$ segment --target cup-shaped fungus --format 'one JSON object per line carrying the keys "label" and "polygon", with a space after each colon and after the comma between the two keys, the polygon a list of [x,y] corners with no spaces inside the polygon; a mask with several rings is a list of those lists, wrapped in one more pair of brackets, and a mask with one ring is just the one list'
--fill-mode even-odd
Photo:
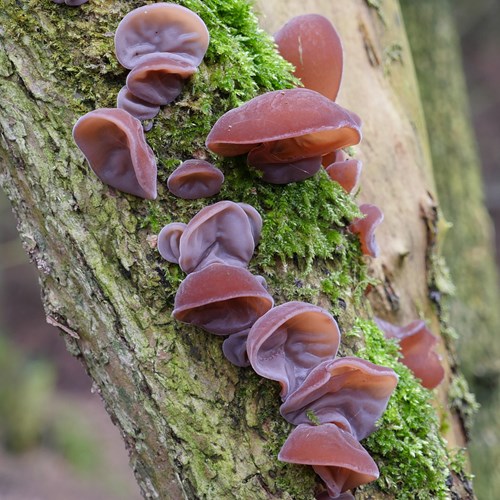
{"label": "cup-shaped fungus", "polygon": [[332,316],[322,308],[303,302],[292,301],[278,306],[268,312],[255,323],[249,333],[247,341],[247,351],[250,362],[254,370],[260,375],[266,378],[277,381],[282,385],[281,396],[284,400],[290,393],[296,390],[315,366],[321,362],[335,357],[340,343],[340,333],[336,322]]}
{"label": "cup-shaped fungus", "polygon": [[442,365],[440,356],[433,350],[438,342],[438,338],[427,328],[425,322],[421,320],[416,320],[403,327],[397,326],[376,317],[375,321],[387,338],[398,338],[402,356],[401,362],[407,366],[414,374],[417,378],[421,379],[423,386],[429,389],[433,389],[440,384],[444,377],[445,373]]}
{"label": "cup-shaped fungus", "polygon": [[178,97],[182,90],[185,79],[194,74],[198,70],[191,63],[175,55],[157,53],[143,56],[138,63],[127,76],[126,85],[130,92],[144,101],[157,105],[164,105],[168,104]]}
{"label": "cup-shaped fungus", "polygon": [[207,137],[206,144],[211,151],[222,156],[234,156],[249,153],[248,160],[249,165],[261,170],[265,181],[280,184],[306,179],[319,170],[321,166],[321,157],[337,149],[358,143],[361,139],[361,130],[359,118],[315,91],[301,88],[270,92],[256,97],[243,105],[224,114],[215,124]]}
{"label": "cup-shaped fungus", "polygon": [[278,456],[279,460],[290,463],[312,465],[315,471],[325,483],[331,498],[338,498],[343,492],[377,479],[379,475],[378,467],[368,453],[357,440],[354,436],[334,424],[326,424],[315,426],[300,423],[291,433],[285,442]]}
{"label": "cup-shaped fungus", "polygon": [[155,117],[159,113],[160,107],[159,105],[153,104],[142,99],[131,93],[125,85],[118,94],[117,99],[117,108],[123,109],[139,120],[149,120]]}
{"label": "cup-shaped fungus", "polygon": [[103,182],[119,190],[147,199],[155,199],[157,194],[156,187],[157,168],[153,151],[146,143],[141,122],[122,109],[110,108],[104,108],[92,111],[81,117],[76,123],[73,129],[73,136],[76,143],[85,156],[91,168]]}
{"label": "cup-shaped fungus", "polygon": [[360,240],[362,253],[373,257],[377,257],[379,253],[379,248],[375,239],[375,230],[380,223],[382,222],[384,217],[382,211],[374,205],[370,204],[364,204],[359,206],[359,210],[366,216],[355,220],[349,225],[349,230],[353,233],[358,235]]}
{"label": "cup-shaped fungus", "polygon": [[129,13],[120,21],[115,34],[115,50],[117,58],[124,67],[131,69],[141,62],[144,56],[157,53],[162,53],[179,56],[192,66],[198,66],[202,60],[207,49],[209,41],[209,34],[204,22],[196,13],[182,6],[170,3],[161,2],[137,8]]}
{"label": "cup-shaped fungus", "polygon": [[224,175],[220,170],[210,163],[204,160],[193,159],[185,161],[178,167],[174,171],[168,178],[167,183],[168,188],[171,193],[181,198],[190,200],[209,197],[217,194],[220,190],[224,180]]}
{"label": "cup-shaped fungus", "polygon": [[272,308],[274,302],[261,281],[244,268],[221,264],[213,264],[201,270],[190,274],[181,284],[176,294],[173,315],[177,320],[200,327],[209,332],[218,335],[230,335],[249,328],[254,324],[256,320]]}
{"label": "cup-shaped fungus", "polygon": [[332,100],[336,99],[341,83],[343,67],[343,52],[341,40],[332,23],[326,18],[317,14],[308,14],[295,17],[286,23],[274,36],[279,51],[283,58],[292,63],[295,67],[294,75],[300,79],[304,87],[318,92]]}
{"label": "cup-shaped fungus", "polygon": [[288,397],[279,410],[285,419],[294,424],[316,424],[333,423],[350,433],[358,440],[364,439],[374,430],[376,421],[380,418],[386,408],[389,398],[396,386],[398,378],[392,369],[376,365],[356,357],[347,357],[339,359],[324,361],[312,370],[299,388]]}
{"label": "cup-shaped fungus", "polygon": [[347,160],[335,162],[325,167],[326,170],[331,180],[338,182],[346,192],[351,193],[358,185],[362,168],[362,164],[359,160],[351,159],[345,159]]}
{"label": "cup-shaped fungus", "polygon": [[[175,238],[172,238],[170,225],[164,226],[158,238],[160,252],[168,261],[179,264],[183,271],[189,273],[200,270],[214,263],[225,263],[233,266],[244,267],[248,265],[260,236],[262,221],[260,216],[254,208],[246,204],[240,204],[229,201],[222,201],[204,208],[194,216],[183,230],[176,224],[175,229]],[[172,244],[172,248],[167,247]]]}

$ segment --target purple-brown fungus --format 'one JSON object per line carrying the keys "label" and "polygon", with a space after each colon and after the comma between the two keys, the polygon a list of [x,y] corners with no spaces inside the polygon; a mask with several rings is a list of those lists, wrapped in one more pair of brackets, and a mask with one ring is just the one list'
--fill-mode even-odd
{"label": "purple-brown fungus", "polygon": [[254,370],[261,376],[279,382],[282,388],[281,395],[284,400],[292,392],[296,390],[315,366],[321,362],[335,357],[340,343],[340,334],[336,321],[328,312],[321,308],[307,303],[294,301],[277,306],[255,322],[249,333],[247,341],[247,351],[250,362]]}
{"label": "purple-brown fungus", "polygon": [[364,204],[359,207],[360,211],[366,216],[363,218],[355,219],[349,226],[350,231],[358,235],[360,240],[362,253],[373,257],[377,257],[379,253],[379,248],[375,239],[375,230],[379,224],[383,221],[383,213],[379,208],[371,204]]}
{"label": "purple-brown fungus", "polygon": [[246,329],[228,336],[223,343],[222,347],[225,357],[233,364],[240,367],[247,367],[251,365],[247,354],[247,341],[249,329]]}
{"label": "purple-brown fungus", "polygon": [[244,268],[223,264],[212,264],[202,270],[189,274],[181,284],[176,295],[175,300],[173,315],[177,320],[200,327],[209,332],[218,335],[230,335],[250,328],[258,318],[272,308],[274,302],[261,281]]}
{"label": "purple-brown fungus", "polygon": [[398,338],[402,356],[401,362],[407,366],[414,374],[417,378],[421,379],[423,386],[429,389],[433,389],[442,382],[445,374],[440,357],[434,350],[439,339],[427,328],[425,322],[421,320],[416,320],[403,327],[397,326],[376,317],[375,321],[387,338]]}
{"label": "purple-brown fungus", "polygon": [[198,66],[202,60],[207,49],[209,41],[208,31],[203,21],[196,13],[182,6],[170,3],[161,2],[140,7],[128,13],[119,24],[115,34],[115,49],[117,58],[124,67],[131,69],[141,62],[144,56],[161,53],[176,56],[183,59],[186,63],[192,66]]}
{"label": "purple-brown fungus", "polygon": [[157,194],[156,185],[157,168],[154,155],[150,147],[146,143],[141,122],[122,109],[104,108],[92,111],[81,117],[76,123],[73,129],[73,136],[76,143],[83,153],[92,169],[103,182],[119,190],[147,199],[155,199]]}
{"label": "purple-brown fungus", "polygon": [[[194,216],[181,233],[181,228],[176,222],[174,239],[171,235],[171,224],[165,226],[160,233],[158,240],[158,247],[163,257],[170,262],[178,263],[184,272],[189,273],[200,270],[214,263],[223,263],[240,267],[246,267],[252,256],[259,239],[262,221],[257,211],[249,205],[236,203],[229,201],[222,201],[204,208]],[[174,248],[168,248],[172,243]]]}
{"label": "purple-brown fungus", "polygon": [[279,460],[291,463],[312,465],[316,473],[320,476],[327,486],[328,493],[332,499],[338,499],[343,492],[377,479],[379,475],[378,467],[368,453],[352,434],[333,424],[313,425],[299,424],[292,432],[285,442],[278,456]]}
{"label": "purple-brown fungus", "polygon": [[149,120],[155,117],[159,112],[160,106],[143,100],[130,92],[125,85],[120,91],[117,97],[117,108],[123,109],[139,120]]}
{"label": "purple-brown fungus", "polygon": [[315,91],[301,88],[270,92],[257,97],[223,115],[213,127],[206,140],[206,146],[213,152],[222,156],[235,156],[248,153],[248,164],[261,171],[266,182],[284,184],[305,179],[313,175],[321,168],[321,157],[339,148],[357,144],[361,139],[361,130],[359,118]]}
{"label": "purple-brown fungus", "polygon": [[171,193],[181,198],[190,200],[210,197],[218,193],[222,186],[224,179],[224,175],[220,170],[210,163],[204,160],[193,159],[185,161],[178,167],[174,171],[169,177],[167,181],[168,188]]}
{"label": "purple-brown fungus", "polygon": [[295,17],[286,23],[274,36],[279,51],[283,58],[292,63],[295,67],[294,75],[300,79],[304,87],[318,92],[332,100],[336,99],[341,83],[343,67],[343,52],[341,40],[335,28],[327,18],[317,14],[308,14]]}
{"label": "purple-brown fungus", "polygon": [[159,106],[168,104],[177,98],[181,92],[184,84],[185,79],[194,74],[198,69],[189,62],[175,55],[157,53],[144,55],[127,77],[126,84],[128,89],[132,94],[145,101]]}
{"label": "purple-brown fungus", "polygon": [[358,185],[362,168],[362,164],[359,160],[351,159],[347,159],[343,161],[337,161],[325,167],[326,170],[331,180],[338,182],[346,192],[351,193]]}
{"label": "purple-brown fungus", "polygon": [[363,439],[374,431],[376,422],[385,411],[389,398],[397,385],[398,377],[392,369],[376,365],[362,359],[354,357],[346,357],[333,360],[324,361],[313,369],[299,388],[288,397],[279,410],[284,418],[295,425],[302,424],[315,424],[333,423],[351,434],[358,440]]}

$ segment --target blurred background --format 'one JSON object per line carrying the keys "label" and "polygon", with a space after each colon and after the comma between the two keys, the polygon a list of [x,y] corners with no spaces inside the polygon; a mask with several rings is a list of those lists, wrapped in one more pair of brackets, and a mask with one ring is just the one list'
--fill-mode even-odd
{"label": "blurred background", "polygon": [[[140,498],[139,491],[128,465],[128,457],[118,431],[110,421],[97,394],[92,393],[91,382],[80,363],[66,352],[64,341],[56,329],[46,324],[40,300],[36,272],[28,260],[17,237],[16,225],[7,200],[0,190],[0,500],[71,500],[135,500]],[[458,0],[453,3],[463,49],[464,63],[471,103],[471,112],[482,162],[486,203],[495,226],[497,250],[500,245],[500,0]],[[496,441],[500,438],[494,431],[489,439]],[[497,261],[500,267],[500,255],[497,251]],[[485,495],[479,500],[490,500]],[[483,490],[478,483],[477,492]]]}

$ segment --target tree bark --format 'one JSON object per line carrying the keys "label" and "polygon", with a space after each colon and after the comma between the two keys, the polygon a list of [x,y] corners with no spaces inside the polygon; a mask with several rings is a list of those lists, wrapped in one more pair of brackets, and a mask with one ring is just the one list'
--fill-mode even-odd
{"label": "tree bark", "polygon": [[[25,248],[39,270],[48,321],[59,325],[71,352],[82,360],[128,446],[134,471],[145,498],[311,498],[318,481],[309,468],[278,463],[276,454],[291,428],[279,417],[278,387],[247,370],[236,369],[221,357],[220,340],[171,319],[173,298],[182,277],[176,266],[164,264],[154,249],[154,236],[163,223],[187,220],[205,204],[173,200],[164,187],[166,177],[179,160],[204,153],[204,137],[219,114],[260,92],[290,86],[285,66],[273,52],[270,42],[257,30],[246,3],[240,0],[182,1],[205,19],[213,39],[205,63],[176,105],[164,109],[147,138],[159,161],[160,199],[149,203],[102,186],[88,170],[69,133],[78,116],[97,107],[112,107],[126,76],[113,57],[112,34],[123,14],[144,2],[92,0],[78,10],[45,2],[20,5],[13,0],[0,0],[0,132],[1,184],[13,204]],[[343,39],[346,56],[345,76],[339,102],[363,116],[365,141],[354,152],[365,163],[360,201],[378,204],[387,216],[377,235],[383,255],[370,263],[371,273],[380,280],[369,296],[376,314],[404,324],[417,316],[425,317],[436,334],[441,326],[429,290],[437,227],[436,202],[428,144],[415,76],[398,3],[392,0],[375,9],[379,2],[310,2],[256,2],[267,28],[273,30],[288,18],[306,10],[320,12],[334,21]],[[357,353],[369,349],[359,332],[368,334],[372,327],[355,319],[371,314],[362,296],[368,280],[355,241],[344,228],[357,211],[351,200],[323,176],[284,188],[264,186],[245,172],[241,161],[221,161],[227,179],[221,197],[251,203],[264,215],[264,235],[251,267],[253,272],[265,274],[276,302],[302,298],[329,308],[337,317],[345,338],[342,353]],[[412,478],[394,480],[383,468],[380,482],[358,489],[357,496],[375,498],[414,498],[423,486],[413,486]],[[472,495],[458,467],[451,467],[434,424],[425,429],[443,460],[430,466],[443,469],[440,497],[451,489],[462,498]],[[460,420],[447,410],[447,391],[454,374],[447,368],[447,381],[435,394],[441,420],[452,424],[446,435],[451,447],[464,445]],[[374,458],[387,467],[403,458],[379,451]],[[383,449],[385,424],[366,448]],[[403,412],[409,398],[397,394],[395,401]],[[405,383],[418,391],[418,383],[402,371]]]}

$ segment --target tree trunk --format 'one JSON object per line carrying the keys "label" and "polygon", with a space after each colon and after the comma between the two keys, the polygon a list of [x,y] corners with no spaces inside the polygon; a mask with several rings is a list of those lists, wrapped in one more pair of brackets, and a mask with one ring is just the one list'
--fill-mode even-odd
{"label": "tree trunk", "polygon": [[415,62],[421,95],[427,124],[438,193],[444,215],[453,224],[443,243],[443,251],[456,287],[454,295],[449,298],[450,308],[449,323],[456,330],[459,340],[459,354],[464,371],[473,384],[474,390],[478,395],[482,410],[473,430],[471,452],[474,471],[477,477],[478,496],[491,499],[497,492],[493,478],[500,477],[500,465],[496,457],[500,452],[498,445],[488,437],[495,432],[495,417],[500,410],[500,397],[490,389],[498,383],[500,346],[496,339],[500,324],[498,277],[494,257],[491,222],[485,208],[479,160],[472,131],[460,54],[459,41],[449,1],[445,0],[427,0],[416,3],[409,0],[402,0],[402,8]]}
{"label": "tree trunk", "polygon": [[[147,138],[159,162],[159,199],[150,203],[105,187],[91,174],[69,133],[78,116],[97,107],[112,107],[127,74],[114,59],[112,34],[123,15],[144,2],[92,0],[78,10],[46,2],[20,4],[12,0],[0,0],[0,132],[1,184],[13,204],[24,246],[39,270],[48,322],[59,325],[71,352],[82,360],[127,444],[135,473],[145,498],[312,498],[319,481],[309,468],[278,463],[276,455],[291,429],[279,416],[278,387],[247,370],[234,368],[221,356],[220,340],[171,319],[173,299],[182,277],[177,267],[161,261],[154,247],[154,236],[164,223],[189,220],[206,202],[188,202],[168,196],[165,180],[179,160],[204,154],[205,135],[220,114],[260,92],[291,86],[288,68],[278,57],[243,0],[186,0],[180,3],[196,11],[206,22],[212,38],[205,64],[174,105],[164,108]],[[431,396],[396,360],[394,351],[370,321],[364,291],[370,281],[356,241],[344,228],[358,213],[352,200],[321,173],[313,179],[287,186],[267,186],[248,174],[241,160],[217,160],[227,178],[220,198],[251,203],[265,218],[262,238],[250,270],[265,275],[275,301],[306,300],[327,307],[337,318],[344,336],[342,353],[358,355],[397,368],[401,381],[377,432],[364,443],[381,468],[381,480],[356,490],[360,498],[444,497],[453,490],[461,499],[472,495],[461,468],[438,434],[450,423],[446,437],[451,449],[464,444],[458,415],[445,410],[453,373],[447,367],[447,380],[434,395],[439,412],[431,408]],[[433,280],[438,222],[430,156],[410,53],[397,0],[383,3],[312,1],[257,2],[266,27],[272,31],[289,17],[304,10],[320,12],[334,21],[344,41],[346,68],[339,102],[359,114],[364,120],[364,141],[354,154],[365,162],[360,201],[377,203],[387,216],[377,235],[383,255],[370,263],[371,274],[380,280],[369,295],[376,314],[401,323],[423,316],[437,334],[440,326],[428,284]]]}

